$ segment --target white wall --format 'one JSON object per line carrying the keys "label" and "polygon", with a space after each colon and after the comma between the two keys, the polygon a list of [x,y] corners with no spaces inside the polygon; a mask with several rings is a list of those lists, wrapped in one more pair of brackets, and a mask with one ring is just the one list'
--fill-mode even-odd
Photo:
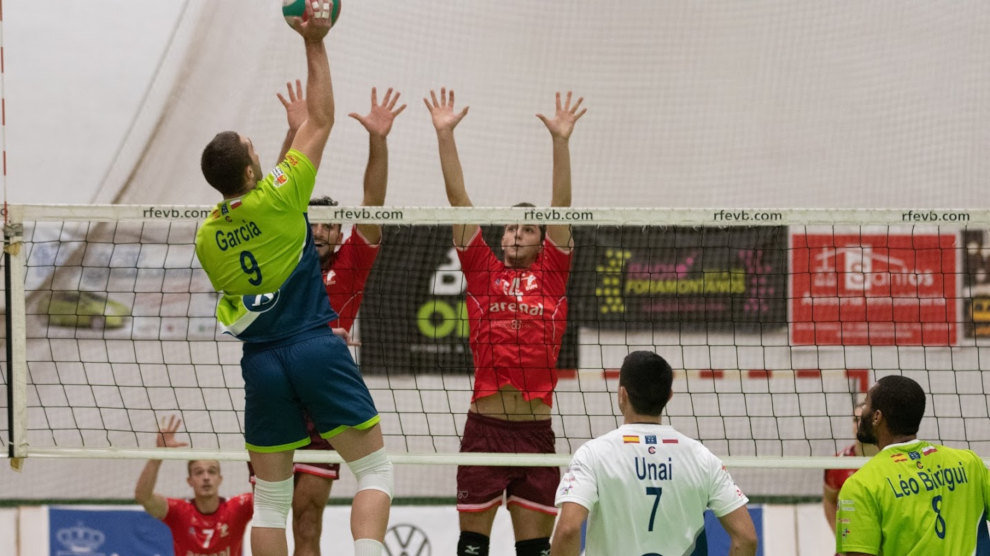
{"label": "white wall", "polygon": [[[588,115],[573,136],[575,205],[931,207],[986,207],[984,188],[990,180],[990,56],[990,4],[983,2],[789,2],[705,3],[629,0],[617,3],[566,0],[445,3],[442,8],[431,0],[346,2],[341,20],[329,39],[338,105],[338,121],[319,188],[355,204],[367,149],[363,129],[344,115],[366,109],[371,85],[399,87],[410,106],[393,131],[391,205],[444,205],[434,135],[420,100],[432,86],[451,85],[473,109],[458,131],[469,188],[479,205],[509,204],[523,198],[546,203],[550,144],[534,112],[552,110],[552,91],[571,88],[587,98]],[[197,172],[202,140],[223,125],[252,131],[267,163],[285,131],[275,93],[301,72],[302,50],[278,16],[277,2],[110,0],[58,3],[56,18],[48,2],[6,1],[4,26],[9,200],[16,202],[86,202],[116,198],[111,193],[131,182],[128,202],[201,203],[213,198]],[[182,54],[191,39],[194,56],[213,64],[201,73]],[[172,79],[158,74],[159,64],[191,71]],[[236,82],[237,73],[257,72],[248,85]],[[231,56],[213,58],[225,46]]]}

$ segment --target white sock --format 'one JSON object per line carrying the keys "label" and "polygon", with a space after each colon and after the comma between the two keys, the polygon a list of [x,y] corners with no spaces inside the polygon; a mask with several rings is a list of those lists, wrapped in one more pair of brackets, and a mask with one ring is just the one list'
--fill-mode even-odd
{"label": "white sock", "polygon": [[373,539],[364,538],[355,540],[354,545],[354,556],[382,556],[384,549],[384,545],[378,541]]}

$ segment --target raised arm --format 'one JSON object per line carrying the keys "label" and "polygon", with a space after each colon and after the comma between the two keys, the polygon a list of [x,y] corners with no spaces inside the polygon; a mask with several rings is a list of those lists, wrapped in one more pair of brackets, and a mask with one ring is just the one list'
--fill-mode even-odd
{"label": "raised arm", "polygon": [[306,8],[307,19],[293,18],[291,24],[304,40],[307,63],[306,104],[308,117],[300,126],[291,143],[291,147],[301,152],[309,158],[314,167],[318,169],[329,134],[334,122],[334,104],[330,70],[324,39],[332,24],[329,10],[322,10],[318,13],[314,13],[312,5],[307,1]]}
{"label": "raised arm", "polygon": [[[376,87],[371,90],[371,111],[365,116],[350,112],[349,116],[361,123],[369,133],[369,155],[364,178],[364,189],[363,206],[380,206],[384,204],[388,178],[388,155],[387,138],[395,118],[406,108],[405,104],[395,108],[400,94],[389,87],[380,105],[378,101]],[[381,226],[374,224],[359,223],[355,226],[370,244],[379,244],[381,237]]]}
{"label": "raised arm", "polygon": [[[149,460],[139,477],[135,490],[135,499],[137,503],[141,504],[148,513],[157,519],[162,519],[166,516],[168,509],[168,500],[160,494],[154,492],[158,474],[161,464],[161,460]],[[156,437],[156,446],[161,447],[180,447],[187,446],[187,443],[179,442],[175,439],[175,434],[182,421],[174,415],[163,421],[159,434]]]}
{"label": "raised arm", "polygon": [[[424,98],[424,102],[430,113],[437,135],[441,166],[447,197],[451,206],[471,207],[473,205],[465,189],[464,178],[454,138],[453,130],[468,112],[469,107],[465,107],[459,112],[454,111],[454,91],[441,88],[439,100],[435,91],[431,90],[429,99]],[[454,244],[459,247],[465,247],[473,236],[478,226],[472,225],[454,224],[453,229]]]}
{"label": "raised arm", "polygon": [[280,93],[276,94],[286,111],[288,129],[276,162],[281,162],[284,158],[292,144],[296,134],[300,127],[308,118],[308,113],[306,101],[303,92],[301,81],[297,79],[295,82],[295,90],[291,82],[286,83],[288,95],[288,99]]}
{"label": "raised arm", "polygon": [[[574,128],[576,121],[586,113],[587,109],[580,109],[584,98],[579,98],[572,106],[572,93],[568,91],[564,103],[561,102],[561,92],[556,92],[556,111],[552,120],[541,114],[536,114],[550,132],[553,143],[553,159],[552,192],[551,206],[558,207],[569,207],[571,203],[571,169],[569,145],[569,138]],[[565,250],[572,247],[571,230],[569,225],[547,225],[547,234],[558,247]]]}

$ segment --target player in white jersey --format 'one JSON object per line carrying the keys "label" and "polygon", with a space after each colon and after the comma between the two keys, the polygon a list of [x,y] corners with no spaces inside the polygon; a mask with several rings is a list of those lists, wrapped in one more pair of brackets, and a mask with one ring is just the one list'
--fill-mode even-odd
{"label": "player in white jersey", "polygon": [[660,414],[671,397],[672,369],[662,357],[653,352],[637,351],[626,356],[620,371],[618,401],[625,422],[618,429],[589,441],[578,449],[558,489],[555,503],[562,509],[552,538],[551,553],[555,556],[575,556],[579,554],[582,523],[588,519],[585,555],[682,556],[707,553],[703,512],[710,508],[731,537],[731,556],[756,555],[757,546],[755,527],[746,507],[748,499],[735,484],[720,460],[700,443],[659,422]]}

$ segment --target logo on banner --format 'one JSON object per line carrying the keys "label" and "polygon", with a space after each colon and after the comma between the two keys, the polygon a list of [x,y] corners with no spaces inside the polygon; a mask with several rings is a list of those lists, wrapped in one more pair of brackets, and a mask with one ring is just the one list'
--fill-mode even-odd
{"label": "logo on banner", "polygon": [[103,553],[95,551],[105,542],[105,535],[102,531],[84,526],[81,522],[75,526],[59,529],[56,533],[55,537],[65,550],[57,550],[57,556],[77,556],[81,555],[96,556],[103,556]]}
{"label": "logo on banner", "polygon": [[389,528],[386,533],[384,543],[387,553],[391,555],[431,556],[432,550],[430,540],[423,530],[411,524],[399,524]]}
{"label": "logo on banner", "polygon": [[599,229],[594,237],[585,237],[586,232],[576,232],[576,242],[589,247],[576,250],[571,288],[593,291],[594,296],[584,295],[574,298],[574,307],[579,319],[597,326],[615,326],[639,328],[699,326],[720,322],[755,329],[753,325],[782,326],[786,319],[786,229],[781,227],[702,230],[684,227],[666,228],[654,227],[644,228]]}
{"label": "logo on banner", "polygon": [[802,345],[954,345],[957,335],[956,238],[954,234],[888,234],[884,235],[798,234],[792,238],[792,342]]}

